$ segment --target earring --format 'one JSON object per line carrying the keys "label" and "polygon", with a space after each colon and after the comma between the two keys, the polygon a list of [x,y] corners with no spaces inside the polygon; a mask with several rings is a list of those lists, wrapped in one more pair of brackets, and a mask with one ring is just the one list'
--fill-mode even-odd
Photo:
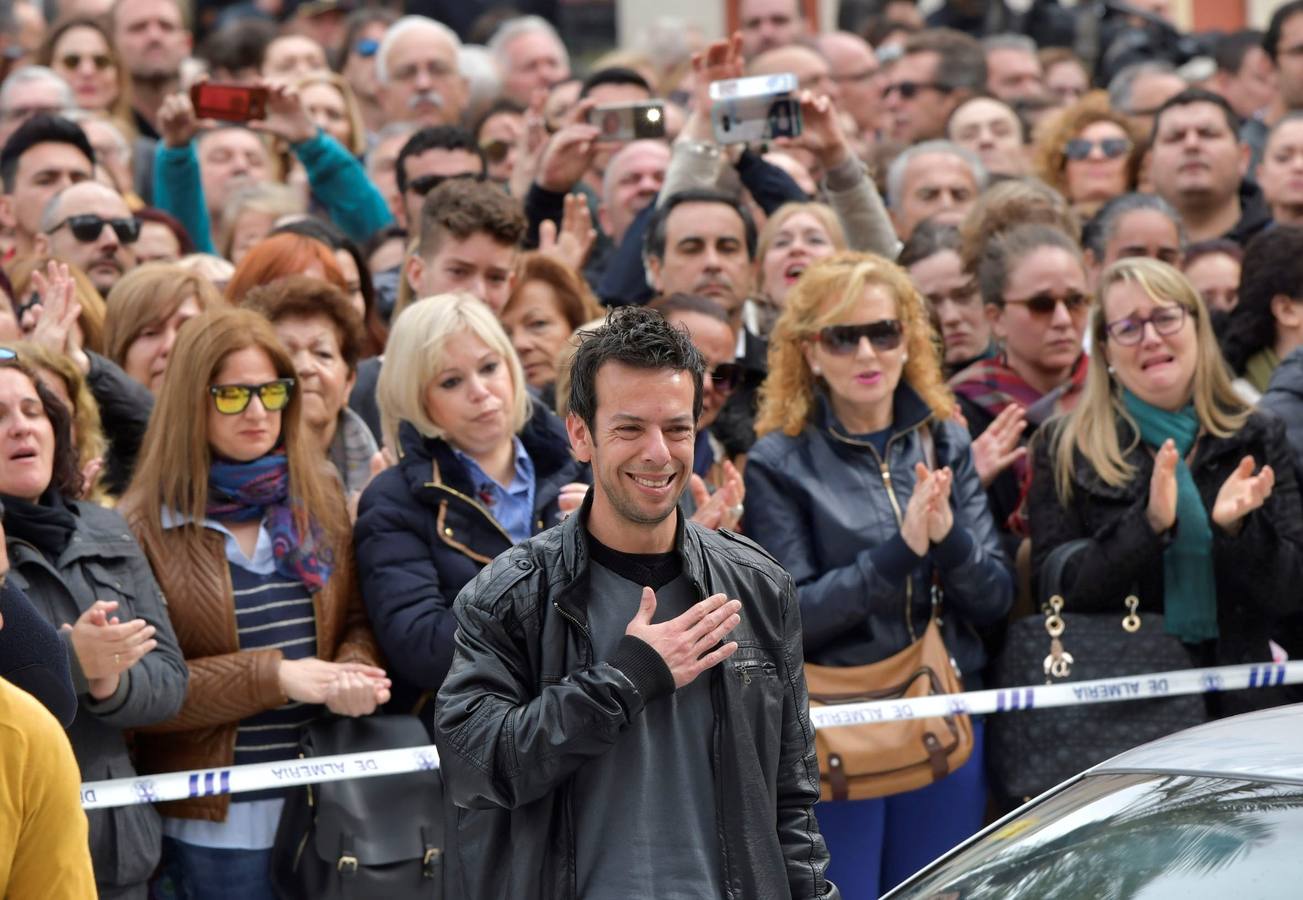
{"label": "earring", "polygon": [[902,354],[902,363],[907,362],[909,358],[908,352],[906,352]]}
{"label": "earring", "polygon": [[1113,366],[1109,364],[1106,368],[1107,373],[1111,375],[1114,374],[1115,370]]}
{"label": "earring", "polygon": [[815,364],[811,366],[812,374],[817,377],[822,375],[821,366]]}

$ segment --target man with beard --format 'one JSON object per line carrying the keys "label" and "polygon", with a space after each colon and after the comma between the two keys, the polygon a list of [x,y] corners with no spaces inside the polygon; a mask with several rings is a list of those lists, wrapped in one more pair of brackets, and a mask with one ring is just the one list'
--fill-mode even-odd
{"label": "man with beard", "polygon": [[131,96],[136,127],[142,136],[158,139],[157,123],[158,113],[166,98],[178,89],[180,65],[190,53],[193,41],[191,33],[186,29],[181,8],[176,0],[118,0],[110,9],[110,23],[114,44],[120,58],[129,70],[131,82]]}
{"label": "man with beard", "polygon": [[106,296],[126,271],[136,264],[132,246],[140,235],[140,222],[133,215],[122,196],[110,188],[96,181],[84,181],[64,189],[49,201],[41,218],[41,233],[35,237],[34,250],[38,256],[51,256],[82,269],[102,295]]}
{"label": "man with beard", "polygon": [[379,96],[387,122],[412,121],[422,125],[459,124],[468,94],[467,82],[459,70],[460,39],[446,25],[426,17],[409,15],[398,20],[386,32],[376,55],[376,76],[380,89]]}
{"label": "man with beard", "polygon": [[453,608],[458,627],[454,660],[435,704],[435,738],[459,821],[446,855],[447,875],[465,897],[534,900],[581,896],[592,900],[644,896],[652,883],[659,897],[739,896],[831,900],[839,894],[823,876],[829,857],[811,810],[819,791],[812,732],[809,726],[798,609],[791,577],[748,539],[688,522],[677,507],[692,470],[695,424],[703,403],[703,360],[686,335],[650,309],[631,307],[615,311],[601,327],[585,336],[573,360],[567,427],[574,455],[592,466],[594,483],[578,513],[500,556],[462,590]]}

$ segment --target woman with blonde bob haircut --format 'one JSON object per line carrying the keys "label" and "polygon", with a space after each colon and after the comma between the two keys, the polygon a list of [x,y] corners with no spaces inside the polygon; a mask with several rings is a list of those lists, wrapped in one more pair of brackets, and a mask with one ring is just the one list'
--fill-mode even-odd
{"label": "woman with blonde bob haircut", "polygon": [[846,250],[848,245],[843,227],[835,212],[826,203],[786,203],[769,217],[758,239],[756,258],[757,282],[762,301],[749,300],[743,316],[753,316],[760,320],[746,323],[758,334],[767,337],[775,319],[785,305],[787,294],[805,269],[818,259]]}
{"label": "woman with blonde bob haircut", "polygon": [[[338,484],[321,459],[320,446],[304,425],[295,369],[269,322],[252,311],[218,307],[203,314],[181,332],[147,432],[135,476],[121,506],[165,593],[191,676],[184,703],[177,717],[136,735],[135,750],[144,772],[162,772],[281,761],[295,756],[301,728],[329,712],[344,716],[367,715],[389,699],[389,686],[357,595],[349,520]],[[284,798],[248,794],[199,797],[163,804],[163,870],[181,896],[212,897],[238,883],[248,896],[270,896],[270,850]],[[219,850],[226,880],[220,890],[203,881]]]}
{"label": "woman with blonde bob haircut", "polygon": [[[745,469],[747,502],[743,528],[792,574],[800,604],[806,660],[824,666],[858,666],[885,660],[920,639],[934,614],[930,599],[935,579],[945,595],[942,637],[963,674],[965,689],[981,689],[986,657],[977,629],[1002,621],[1012,601],[1012,581],[972,459],[968,431],[952,419],[954,400],[945,386],[926,306],[904,270],[881,257],[843,252],[814,263],[791,291],[770,343],[770,375],[762,390],[756,442]],[[821,803],[816,811],[834,861],[828,876],[848,896],[877,896],[982,826],[986,799],[980,722],[974,722],[975,751],[964,765],[928,787],[892,798]],[[948,809],[942,822],[929,810]]]}
{"label": "woman with blonde bob haircut", "polygon": [[395,707],[410,711],[421,696],[438,690],[451,664],[456,623],[451,608],[457,594],[493,557],[561,520],[558,504],[561,486],[577,480],[579,466],[572,457],[564,424],[542,404],[530,401],[523,370],[501,325],[488,306],[469,294],[444,294],[416,301],[400,314],[391,331],[376,391],[386,444],[399,458],[398,465],[378,474],[361,495],[355,534],[361,590],[376,637],[395,674]]}
{"label": "woman with blonde bob haircut", "polygon": [[[1112,265],[1101,275],[1099,301],[1091,315],[1092,359],[1083,396],[1071,414],[1051,422],[1033,444],[1033,474],[1028,502],[1034,571],[1038,572],[1054,549],[1079,538],[1090,542],[1064,565],[1061,586],[1068,611],[1123,614],[1127,595],[1139,596],[1139,613],[1163,614],[1163,629],[1183,640],[1197,667],[1270,661],[1274,617],[1298,611],[1297,586],[1303,577],[1303,507],[1281,421],[1249,408],[1238,398],[1216,343],[1207,309],[1190,282],[1171,265],[1148,258],[1127,258]],[[1210,713],[1223,714],[1280,702],[1280,697],[1256,694],[1210,694]]]}
{"label": "woman with blonde bob haircut", "polygon": [[182,325],[207,310],[224,305],[221,295],[208,279],[175,264],[150,263],[129,272],[110,290],[104,342],[106,356],[124,370],[127,375],[157,395],[161,389],[168,360]]}

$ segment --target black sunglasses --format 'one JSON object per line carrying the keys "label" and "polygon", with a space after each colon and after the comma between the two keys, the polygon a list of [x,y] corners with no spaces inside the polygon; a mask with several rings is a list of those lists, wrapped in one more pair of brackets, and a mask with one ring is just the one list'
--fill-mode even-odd
{"label": "black sunglasses", "polygon": [[493,140],[480,145],[480,149],[488,163],[498,164],[505,161],[512,148],[512,144],[504,140]]}
{"label": "black sunglasses", "polygon": [[469,179],[476,181],[485,181],[485,173],[468,173],[449,175],[426,175],[411,179],[408,183],[408,189],[424,197],[444,182],[452,180]]}
{"label": "black sunglasses", "polygon": [[1029,312],[1038,316],[1048,316],[1054,313],[1059,303],[1063,303],[1070,314],[1074,314],[1086,308],[1091,302],[1091,296],[1075,292],[1071,292],[1059,298],[1048,293],[1038,294],[1028,298],[1015,299],[1011,298],[1004,298],[1004,303],[1012,303],[1026,306]]}
{"label": "black sunglasses", "polygon": [[1075,138],[1067,142],[1064,149],[1065,157],[1071,161],[1082,161],[1088,158],[1097,145],[1100,149],[1104,156],[1109,159],[1117,159],[1127,154],[1131,148],[1131,142],[1124,138],[1108,138],[1098,141],[1093,141],[1082,138]]}
{"label": "black sunglasses", "polygon": [[71,215],[46,232],[51,235],[67,225],[76,239],[83,243],[91,243],[99,238],[105,225],[111,226],[119,241],[124,244],[134,243],[139,237],[141,229],[141,221],[133,217],[108,219],[95,214]]}
{"label": "black sunglasses", "polygon": [[847,355],[857,352],[862,340],[867,338],[875,352],[883,352],[897,349],[903,341],[903,329],[899,320],[891,319],[856,325],[831,325],[820,330],[817,336],[820,343],[832,354]]}
{"label": "black sunglasses", "polygon": [[953,91],[953,87],[935,82],[902,81],[886,85],[883,89],[882,96],[885,100],[898,90],[903,100],[910,100],[917,96],[921,91],[929,89],[944,93],[949,93]]}
{"label": "black sunglasses", "polygon": [[716,391],[722,393],[732,393],[740,384],[743,377],[743,369],[741,365],[734,363],[720,363],[708,372],[709,384]]}

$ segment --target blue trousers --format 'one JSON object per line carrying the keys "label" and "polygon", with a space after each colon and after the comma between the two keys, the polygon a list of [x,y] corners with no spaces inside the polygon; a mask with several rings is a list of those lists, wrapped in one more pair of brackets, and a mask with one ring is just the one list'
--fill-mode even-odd
{"label": "blue trousers", "polygon": [[163,837],[161,872],[154,884],[151,896],[159,900],[226,900],[233,897],[242,900],[278,900],[271,885],[270,868],[271,850],[252,850],[209,848],[181,842],[169,837]]}
{"label": "blue trousers", "polygon": [[942,780],[920,789],[884,798],[855,801],[817,803],[815,813],[831,855],[827,877],[838,886],[843,900],[875,900],[943,853],[981,829],[986,810],[987,790],[984,768],[984,727],[980,719],[974,719],[974,749],[966,764]]}

